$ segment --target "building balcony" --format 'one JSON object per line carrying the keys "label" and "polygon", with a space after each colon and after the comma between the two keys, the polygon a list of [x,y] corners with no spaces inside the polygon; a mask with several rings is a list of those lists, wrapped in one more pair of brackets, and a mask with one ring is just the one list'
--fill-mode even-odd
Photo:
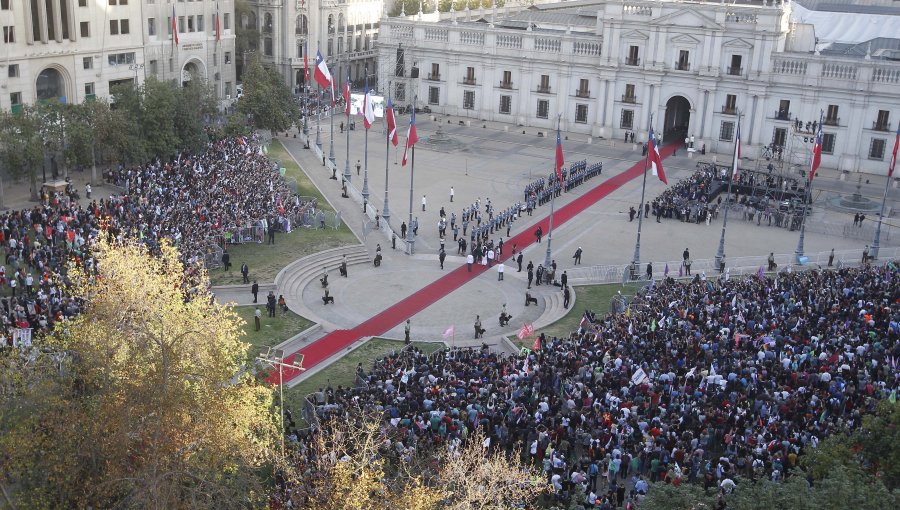
{"label": "building balcony", "polygon": [[429,73],[426,79],[429,81],[440,81],[440,74],[433,74]]}
{"label": "building balcony", "polygon": [[538,93],[548,94],[551,93],[551,88],[548,86],[544,87],[542,86],[538,86],[536,90],[537,94]]}
{"label": "building balcony", "polygon": [[823,123],[824,125],[835,126],[839,126],[840,118],[838,117],[827,117],[823,119]]}
{"label": "building balcony", "polygon": [[875,121],[871,130],[888,132],[892,131],[890,122],[881,122]]}
{"label": "building balcony", "polygon": [[774,117],[772,117],[776,120],[786,121],[790,121],[792,117],[791,113],[786,111],[778,110],[777,109],[774,113]]}
{"label": "building balcony", "polygon": [[683,71],[689,71],[690,69],[690,63],[681,61],[682,62],[676,62],[674,66],[675,71],[676,70]]}
{"label": "building balcony", "polygon": [[737,76],[742,76],[743,74],[743,68],[741,67],[728,67],[727,69],[727,73],[728,75]]}
{"label": "building balcony", "polygon": [[735,106],[729,106],[725,105],[727,106],[722,106],[721,111],[722,114],[731,115],[735,115],[737,114],[737,110]]}
{"label": "building balcony", "polygon": [[585,90],[579,89],[575,91],[575,96],[579,98],[590,98],[590,90]]}
{"label": "building balcony", "polygon": [[620,100],[624,103],[636,104],[637,100],[636,96],[630,95],[632,96],[626,95],[622,95]]}
{"label": "building balcony", "polygon": [[476,85],[476,79],[474,78],[464,78],[462,82],[465,85]]}
{"label": "building balcony", "polygon": [[638,58],[626,58],[625,61],[625,65],[632,66],[639,66],[640,64],[640,59]]}
{"label": "building balcony", "polygon": [[507,82],[501,81],[499,84],[499,88],[504,89],[510,90],[514,87],[513,86],[512,82]]}

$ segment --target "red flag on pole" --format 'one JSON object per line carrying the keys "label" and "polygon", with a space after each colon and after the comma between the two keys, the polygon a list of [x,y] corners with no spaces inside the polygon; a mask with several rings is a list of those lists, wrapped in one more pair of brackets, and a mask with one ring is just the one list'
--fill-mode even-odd
{"label": "red flag on pole", "polygon": [[218,0],[216,3],[215,26],[216,40],[218,43],[221,39],[220,22],[220,18]]}
{"label": "red flag on pole", "polygon": [[558,125],[557,134],[556,150],[555,159],[555,168],[559,184],[562,184],[562,174],[561,170],[564,164],[564,159],[559,126]]}
{"label": "red flag on pole", "polygon": [[392,102],[389,100],[387,104],[386,113],[387,130],[387,134],[388,138],[393,145],[396,146],[398,145],[398,137],[396,125],[396,121],[394,113],[393,106]]}
{"label": "red flag on pole", "polygon": [[172,26],[173,40],[175,45],[178,46],[179,44],[177,19],[176,14],[175,7],[173,4],[172,15]]}
{"label": "red flag on pole", "polygon": [[892,156],[890,160],[888,176],[890,178],[894,171],[897,162],[898,152],[898,148],[900,148],[900,126],[899,126],[896,134],[894,148],[893,146]]}
{"label": "red flag on pole", "polygon": [[809,176],[809,181],[812,181],[821,162],[822,144],[823,139],[822,126],[823,115],[820,114],[820,120],[814,146],[810,173]]}
{"label": "red flag on pole", "polygon": [[648,156],[652,171],[652,174],[656,176],[665,184],[667,184],[667,180],[663,169],[662,160],[659,150],[659,144],[651,127],[649,132],[648,149]]}
{"label": "red flag on pole", "polygon": [[401,163],[401,166],[406,166],[408,159],[407,157],[410,149],[414,146],[418,139],[415,126],[415,112],[416,111],[412,110],[409,129],[408,132],[406,144]]}
{"label": "red flag on pole", "polygon": [[350,115],[351,95],[349,74],[348,78],[345,84],[343,95],[345,102],[345,113]]}

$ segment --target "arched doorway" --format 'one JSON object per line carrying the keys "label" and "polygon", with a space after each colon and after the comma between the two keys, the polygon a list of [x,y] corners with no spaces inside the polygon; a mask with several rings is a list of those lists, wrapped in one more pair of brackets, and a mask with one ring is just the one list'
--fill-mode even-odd
{"label": "arched doorway", "polygon": [[65,81],[62,75],[57,69],[47,68],[42,71],[37,78],[35,87],[36,91],[36,96],[38,101],[44,101],[56,99],[63,103],[66,103]]}
{"label": "arched doorway", "polygon": [[691,104],[684,96],[676,95],[669,99],[666,104],[666,109],[664,126],[663,131],[665,141],[682,140],[688,132],[690,119]]}
{"label": "arched doorway", "polygon": [[193,59],[185,63],[182,69],[182,86],[186,86],[190,83],[192,79],[196,78],[201,79],[206,77],[205,66]]}

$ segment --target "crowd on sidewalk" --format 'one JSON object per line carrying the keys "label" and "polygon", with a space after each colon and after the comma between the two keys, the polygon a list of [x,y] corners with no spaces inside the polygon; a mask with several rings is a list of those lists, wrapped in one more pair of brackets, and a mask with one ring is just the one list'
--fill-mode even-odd
{"label": "crowd on sidewalk", "polygon": [[[309,397],[320,417],[333,416],[352,420],[359,411],[381,415],[386,444],[400,457],[422,448],[445,448],[481,428],[490,439],[490,447],[512,452],[514,447],[544,473],[560,500],[569,500],[581,485],[588,509],[638,504],[654,483],[697,483],[714,490],[733,491],[736,477],[777,481],[797,474],[798,457],[830,435],[855,429],[882,399],[896,399],[900,353],[900,275],[895,264],[849,269],[799,272],[772,276],[709,281],[699,276],[690,281],[663,280],[638,293],[625,313],[598,316],[586,311],[578,330],[563,338],[539,338],[535,351],[507,357],[484,348],[440,351],[429,357],[413,348],[379,359],[369,371],[357,367],[357,388],[323,388]],[[304,464],[314,432],[290,426],[286,432]]]}
{"label": "crowd on sidewalk", "polygon": [[1,299],[3,345],[27,343],[36,331],[49,329],[56,320],[79,313],[79,304],[65,294],[67,263],[81,264],[88,272],[96,269],[90,251],[91,243],[103,235],[120,240],[131,238],[143,242],[153,251],[164,238],[179,246],[189,272],[203,263],[206,255],[219,247],[225,231],[239,226],[266,224],[270,227],[289,228],[286,218],[307,206],[291,190],[263,153],[258,141],[250,137],[211,141],[200,154],[183,153],[173,161],[157,161],[143,166],[118,168],[106,173],[106,181],[126,189],[122,195],[114,194],[107,199],[77,201],[73,193],[43,193],[41,203],[30,208],[0,214],[0,242],[5,254],[4,266],[0,266],[0,284],[8,296]]}

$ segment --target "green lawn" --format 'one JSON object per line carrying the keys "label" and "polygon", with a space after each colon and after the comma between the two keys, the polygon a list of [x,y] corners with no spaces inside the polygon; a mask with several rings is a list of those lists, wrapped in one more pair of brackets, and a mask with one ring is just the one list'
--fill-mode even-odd
{"label": "green lawn", "polygon": [[[276,234],[276,244],[272,245],[252,243],[228,246],[233,270],[227,272],[222,268],[211,270],[209,275],[212,285],[242,284],[242,278],[239,269],[243,263],[247,263],[250,270],[250,278],[255,279],[261,283],[272,283],[279,270],[295,260],[325,250],[359,243],[359,241],[345,224],[338,229],[297,229],[288,234]],[[286,176],[293,178],[298,182],[298,193],[302,196],[310,196],[318,198],[318,207],[327,210],[332,210],[312,182],[293,160],[278,140],[274,140],[269,147],[269,158],[280,161],[286,169]]]}
{"label": "green lawn", "polygon": [[[357,364],[362,363],[366,373],[370,371],[375,360],[384,356],[394,350],[402,349],[405,342],[380,338],[373,338],[367,342],[349,353],[329,366],[290,389],[285,388],[285,401],[289,408],[299,410],[302,398],[312,392],[325,387],[330,383],[335,389],[340,385],[346,387],[354,384]],[[431,353],[445,347],[443,343],[423,342],[412,342],[412,344],[424,352]],[[294,411],[296,416],[298,411]]]}
{"label": "green lawn", "polygon": [[[549,337],[558,336],[566,336],[577,329],[582,316],[585,310],[590,310],[600,317],[609,312],[611,299],[619,292],[626,296],[632,296],[639,286],[632,284],[624,286],[620,284],[603,284],[597,285],[577,286],[573,287],[576,297],[575,304],[563,318],[544,328],[535,331],[535,337],[543,333]],[[513,335],[511,339],[516,345],[523,345],[530,348],[533,342],[533,338],[529,338],[525,342],[521,342]]]}
{"label": "green lawn", "polygon": [[267,317],[264,303],[260,308],[263,315],[261,319],[261,331],[255,331],[254,320],[255,305],[235,306],[234,310],[244,321],[243,331],[244,333],[243,340],[252,344],[248,357],[253,358],[266,351],[268,347],[277,345],[312,326],[313,322],[292,312],[288,311],[282,318],[279,311],[274,319]]}

